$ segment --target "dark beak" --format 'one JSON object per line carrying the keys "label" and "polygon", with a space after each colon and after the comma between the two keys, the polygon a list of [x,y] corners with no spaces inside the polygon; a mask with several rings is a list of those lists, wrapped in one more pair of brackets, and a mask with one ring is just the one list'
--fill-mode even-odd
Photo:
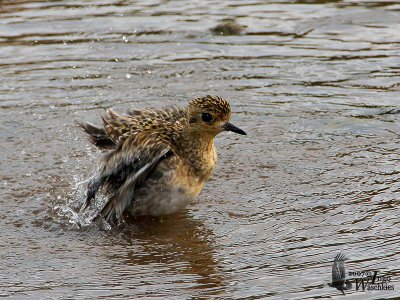
{"label": "dark beak", "polygon": [[222,126],[223,130],[227,131],[231,131],[242,135],[247,135],[246,132],[245,132],[241,129],[228,122],[227,122]]}

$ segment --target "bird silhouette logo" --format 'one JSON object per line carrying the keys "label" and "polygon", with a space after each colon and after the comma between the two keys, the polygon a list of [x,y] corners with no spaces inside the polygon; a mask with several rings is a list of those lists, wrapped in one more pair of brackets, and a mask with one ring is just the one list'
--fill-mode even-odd
{"label": "bird silhouette logo", "polygon": [[350,289],[352,288],[352,284],[348,278],[346,276],[345,266],[344,263],[347,259],[347,258],[344,254],[340,253],[336,255],[332,268],[332,282],[327,284],[331,287],[333,287],[340,291],[345,295],[345,291]]}

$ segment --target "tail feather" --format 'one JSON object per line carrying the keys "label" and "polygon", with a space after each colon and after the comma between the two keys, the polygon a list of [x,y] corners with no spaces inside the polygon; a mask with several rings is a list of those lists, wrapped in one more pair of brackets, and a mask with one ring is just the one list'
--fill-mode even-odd
{"label": "tail feather", "polygon": [[96,146],[99,148],[104,149],[111,149],[115,147],[116,146],[114,142],[112,140],[107,134],[104,129],[96,126],[91,123],[87,122],[80,122],[76,124],[83,129],[89,136],[90,141]]}

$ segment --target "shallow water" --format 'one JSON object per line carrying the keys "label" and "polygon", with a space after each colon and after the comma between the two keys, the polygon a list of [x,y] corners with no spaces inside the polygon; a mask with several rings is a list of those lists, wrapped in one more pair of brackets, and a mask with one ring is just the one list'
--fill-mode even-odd
{"label": "shallow water", "polygon": [[[246,298],[291,299],[340,297],[340,292],[328,286],[333,258],[341,250],[348,258],[347,271],[379,270],[381,275],[391,276],[395,291],[349,291],[347,299],[393,298],[400,294],[399,269],[400,135],[400,56],[399,21],[400,3],[371,1],[264,1],[83,1],[14,1],[0,1],[0,127],[1,172],[0,199],[2,214],[0,221],[0,296],[19,298],[139,298]],[[230,100],[234,113],[232,122],[247,132],[247,137],[224,133],[218,140],[219,163],[212,179],[195,202],[187,210],[170,217],[143,220],[107,231],[92,227],[79,229],[74,225],[73,209],[82,205],[85,182],[101,154],[89,144],[75,124],[78,119],[99,123],[101,113],[109,107],[122,112],[129,108],[160,107],[167,105],[185,105],[190,98],[216,93]],[[247,27],[241,36],[215,36],[208,30],[227,17]]]}

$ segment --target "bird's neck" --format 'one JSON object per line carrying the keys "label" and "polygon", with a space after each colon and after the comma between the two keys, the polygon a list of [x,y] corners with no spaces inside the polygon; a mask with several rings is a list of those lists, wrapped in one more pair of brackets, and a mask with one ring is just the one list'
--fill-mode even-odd
{"label": "bird's neck", "polygon": [[180,151],[182,155],[181,157],[185,157],[188,161],[191,168],[193,175],[203,180],[207,180],[211,175],[211,173],[215,165],[217,159],[214,144],[214,136],[203,132],[199,133],[199,132],[188,131],[183,134],[181,142]]}

